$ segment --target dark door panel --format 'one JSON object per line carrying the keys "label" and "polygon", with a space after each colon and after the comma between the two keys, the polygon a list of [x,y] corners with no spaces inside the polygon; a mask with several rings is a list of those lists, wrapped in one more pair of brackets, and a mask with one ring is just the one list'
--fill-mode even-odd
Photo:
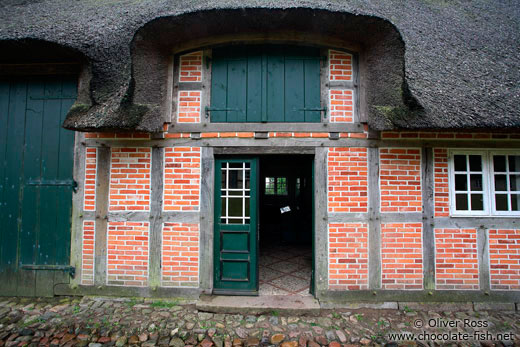
{"label": "dark door panel", "polygon": [[214,249],[214,294],[254,295],[258,293],[257,267],[257,159],[217,159],[215,170],[215,226]]}

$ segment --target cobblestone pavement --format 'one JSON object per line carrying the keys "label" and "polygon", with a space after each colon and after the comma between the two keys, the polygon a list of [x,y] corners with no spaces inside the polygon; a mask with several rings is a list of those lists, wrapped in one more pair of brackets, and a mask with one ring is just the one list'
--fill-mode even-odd
{"label": "cobblestone pavement", "polygon": [[[320,316],[285,316],[274,310],[266,315],[215,314],[197,311],[193,303],[185,300],[121,299],[92,297],[22,298],[0,298],[0,346],[124,346],[129,345],[154,346],[249,347],[253,346],[310,347],[328,346],[333,347],[368,345],[377,346],[431,346],[435,345],[470,346],[520,346],[520,312],[486,311],[444,312],[405,310],[378,310],[370,309],[348,310],[323,310]],[[413,336],[391,336],[392,333],[412,333],[423,342],[409,341]],[[437,341],[451,336],[452,341],[456,339],[474,341],[451,342],[424,342],[424,340]],[[428,339],[419,335],[422,331],[430,334]],[[465,338],[464,333],[470,334],[469,338]]]}

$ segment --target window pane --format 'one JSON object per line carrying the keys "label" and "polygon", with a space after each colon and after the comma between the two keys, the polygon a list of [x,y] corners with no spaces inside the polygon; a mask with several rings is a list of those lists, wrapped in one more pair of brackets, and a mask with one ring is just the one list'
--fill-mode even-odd
{"label": "window pane", "polygon": [[225,198],[221,198],[221,216],[226,216],[226,209],[227,199]]}
{"label": "window pane", "polygon": [[507,182],[506,175],[495,175],[495,190],[498,191],[507,191]]}
{"label": "window pane", "polygon": [[460,191],[466,191],[467,189],[467,175],[463,174],[459,174],[455,175],[455,190]]}
{"label": "window pane", "polygon": [[[250,189],[250,170],[248,169],[246,169],[245,174],[245,189]],[[246,163],[246,167],[247,166],[250,164]]]}
{"label": "window pane", "polygon": [[466,166],[466,156],[464,155],[455,155],[454,157],[455,171],[467,171]]}
{"label": "window pane", "polygon": [[229,163],[229,168],[239,169],[243,168],[243,163],[239,162],[235,162],[237,163]]}
{"label": "window pane", "polygon": [[514,172],[520,172],[520,156],[516,155],[516,156],[511,155],[508,157],[509,163],[509,171]]}
{"label": "window pane", "polygon": [[287,179],[284,177],[281,177],[277,178],[277,195],[287,195]]}
{"label": "window pane", "polygon": [[463,211],[468,210],[468,198],[466,194],[456,194],[456,210],[458,210]]}
{"label": "window pane", "polygon": [[228,223],[227,224],[249,224],[247,220],[246,219],[246,223],[244,223],[242,219],[240,218],[236,218],[234,219],[228,219]]}
{"label": "window pane", "polygon": [[511,175],[509,176],[510,180],[510,190],[513,191],[519,191],[520,189],[520,175]]}
{"label": "window pane", "polygon": [[508,209],[507,196],[508,198],[507,194],[496,194],[495,196],[495,200],[496,210],[499,211],[507,211]]}
{"label": "window pane", "polygon": [[511,194],[511,210],[514,211],[520,211],[520,194]]}
{"label": "window pane", "polygon": [[242,177],[243,171],[241,170],[230,170],[228,171],[229,179],[229,184],[228,188],[231,189],[242,189],[243,187],[242,182],[243,178]]}
{"label": "window pane", "polygon": [[506,170],[506,157],[501,155],[494,155],[493,158],[493,163],[494,171],[497,172],[505,172]]}
{"label": "window pane", "polygon": [[245,217],[250,217],[250,198],[246,198],[245,201]]}
{"label": "window pane", "polygon": [[265,194],[268,195],[274,195],[275,191],[275,186],[274,177],[266,177],[265,180]]}
{"label": "window pane", "polygon": [[471,210],[476,211],[483,211],[484,209],[483,198],[483,194],[471,194]]}
{"label": "window pane", "polygon": [[482,163],[481,156],[479,155],[471,155],[469,156],[470,170],[473,171],[482,171]]}
{"label": "window pane", "polygon": [[229,171],[225,170],[222,170],[221,189],[225,189],[227,188],[226,184],[227,172]]}
{"label": "window pane", "polygon": [[471,191],[481,191],[483,190],[482,181],[482,175],[480,174],[471,174],[470,177],[470,187]]}
{"label": "window pane", "polygon": [[229,198],[228,201],[229,206],[228,209],[228,216],[231,217],[242,217],[242,198]]}
{"label": "window pane", "polygon": [[243,190],[240,190],[236,191],[227,191],[228,196],[243,196],[244,192]]}

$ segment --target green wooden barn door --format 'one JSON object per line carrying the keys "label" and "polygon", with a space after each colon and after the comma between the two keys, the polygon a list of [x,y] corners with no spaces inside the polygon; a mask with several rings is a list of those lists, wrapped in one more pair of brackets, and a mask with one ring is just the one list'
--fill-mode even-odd
{"label": "green wooden barn door", "polygon": [[74,184],[72,175],[74,144],[74,132],[63,129],[61,125],[66,114],[76,98],[76,79],[72,77],[44,77],[46,78],[5,80],[0,81],[0,293],[4,295],[48,295],[55,280],[63,274],[47,270],[39,271],[34,269],[54,269],[57,265],[69,265],[72,194]]}
{"label": "green wooden barn door", "polygon": [[257,268],[257,159],[217,159],[216,163],[215,176],[215,220],[214,249],[214,294],[229,294],[256,295],[258,291]]}

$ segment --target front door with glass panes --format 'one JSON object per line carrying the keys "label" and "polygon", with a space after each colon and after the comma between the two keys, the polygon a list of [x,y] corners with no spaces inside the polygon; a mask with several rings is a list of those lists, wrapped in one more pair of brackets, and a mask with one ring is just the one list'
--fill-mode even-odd
{"label": "front door with glass panes", "polygon": [[214,294],[231,294],[254,295],[258,294],[257,267],[257,181],[257,159],[217,159],[215,167],[215,186],[214,253]]}

